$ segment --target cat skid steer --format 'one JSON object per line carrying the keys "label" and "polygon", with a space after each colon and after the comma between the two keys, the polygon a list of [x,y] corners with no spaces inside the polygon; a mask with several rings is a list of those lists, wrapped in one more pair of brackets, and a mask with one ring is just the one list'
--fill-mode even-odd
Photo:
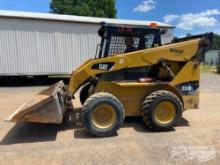
{"label": "cat skid steer", "polygon": [[166,32],[155,27],[139,27],[119,26],[103,24],[97,33],[102,39],[96,57],[87,61],[79,66],[76,70],[72,72],[67,88],[62,81],[41,92],[22,106],[13,114],[9,117],[8,121],[15,122],[31,122],[61,124],[63,121],[63,116],[70,111],[75,111],[72,99],[77,99],[73,96],[80,87],[80,99],[82,106],[82,121],[84,126],[92,136],[110,136],[116,133],[123,123],[125,116],[138,116],[142,117],[144,123],[149,129],[156,130],[169,130],[176,124],[185,110],[198,108],[199,104],[199,79],[200,75],[199,68],[201,54],[208,50],[212,42],[212,33],[174,39],[170,44],[162,45],[161,41],[161,34]]}

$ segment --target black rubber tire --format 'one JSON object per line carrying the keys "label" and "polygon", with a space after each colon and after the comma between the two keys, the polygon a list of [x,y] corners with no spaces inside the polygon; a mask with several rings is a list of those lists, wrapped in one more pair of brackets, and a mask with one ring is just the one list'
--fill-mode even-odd
{"label": "black rubber tire", "polygon": [[[172,129],[179,120],[181,118],[183,110],[183,105],[181,100],[176,95],[171,92],[164,90],[160,90],[153,92],[147,96],[144,100],[142,104],[141,113],[142,118],[145,124],[150,130],[159,131],[166,131]],[[175,116],[173,120],[170,123],[162,125],[155,120],[154,113],[155,108],[161,101],[168,101],[172,103],[174,105],[175,109]]]}
{"label": "black rubber tire", "polygon": [[87,83],[87,84],[83,86],[80,92],[80,96],[79,96],[81,104],[83,105],[88,97],[89,95],[89,89],[91,85],[91,83]]}
{"label": "black rubber tire", "polygon": [[[101,93],[96,93],[90,96],[86,101],[83,107],[82,112],[82,121],[85,127],[90,134],[90,135],[100,137],[105,137],[110,136],[116,134],[118,129],[120,128],[123,123],[125,116],[125,114],[123,106],[119,100],[114,96],[111,94],[103,92],[99,92]],[[107,104],[113,107],[113,108],[116,113],[116,120],[114,124],[110,127],[108,128],[102,128],[102,129],[95,126],[92,121],[92,114],[96,107],[101,104]]]}

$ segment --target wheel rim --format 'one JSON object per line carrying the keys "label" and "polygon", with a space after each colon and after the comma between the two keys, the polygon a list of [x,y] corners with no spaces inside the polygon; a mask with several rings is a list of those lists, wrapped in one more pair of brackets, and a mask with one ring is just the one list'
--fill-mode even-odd
{"label": "wheel rim", "polygon": [[164,101],[160,103],[156,106],[155,111],[155,118],[158,123],[163,124],[168,124],[174,120],[175,116],[175,107],[173,103],[166,101]]}
{"label": "wheel rim", "polygon": [[115,123],[116,119],[116,112],[115,112],[113,107],[109,105],[105,104],[101,105],[100,105],[96,107],[92,114],[92,121],[95,126],[102,129],[105,129],[110,127]]}

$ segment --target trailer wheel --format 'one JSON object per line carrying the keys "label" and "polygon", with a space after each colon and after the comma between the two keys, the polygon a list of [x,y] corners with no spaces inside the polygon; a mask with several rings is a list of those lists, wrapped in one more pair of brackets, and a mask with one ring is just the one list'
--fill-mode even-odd
{"label": "trailer wheel", "polygon": [[85,127],[92,136],[100,136],[98,137],[110,136],[116,133],[123,123],[125,116],[124,109],[122,105],[118,99],[114,96],[111,94],[103,92],[99,92],[101,93],[96,93],[90,96],[86,101],[83,107],[82,114],[82,120]]}
{"label": "trailer wheel", "polygon": [[168,91],[162,90],[158,90],[160,91],[153,92],[145,98],[142,105],[141,112],[142,118],[144,122],[149,129],[159,131],[163,131],[170,130],[177,122],[181,117],[181,116],[183,109],[183,105],[180,99],[174,94]]}
{"label": "trailer wheel", "polygon": [[36,85],[45,85],[48,81],[48,76],[34,76],[33,79],[33,83]]}
{"label": "trailer wheel", "polygon": [[18,76],[7,76],[5,77],[7,85],[10,86],[16,86],[20,84],[20,77]]}

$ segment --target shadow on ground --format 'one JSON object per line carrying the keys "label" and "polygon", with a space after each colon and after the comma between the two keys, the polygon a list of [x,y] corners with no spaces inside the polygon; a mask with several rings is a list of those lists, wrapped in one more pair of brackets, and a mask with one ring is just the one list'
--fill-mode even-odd
{"label": "shadow on ground", "polygon": [[82,126],[77,124],[73,125],[64,123],[61,125],[40,124],[27,123],[17,123],[7,134],[2,140],[0,143],[0,145],[8,145],[22,143],[31,143],[38,142],[51,141],[55,141],[57,136],[58,132],[70,129],[77,129],[82,128]]}
{"label": "shadow on ground", "polygon": [[[23,143],[31,143],[38,142],[51,141],[55,141],[57,136],[58,132],[68,130],[73,130],[74,132],[74,138],[83,138],[81,139],[90,138],[94,138],[89,135],[85,129],[84,129],[80,120],[76,120],[68,121],[69,117],[67,117],[63,123],[63,124],[59,125],[43,124],[21,123],[17,123],[6,135],[2,140],[0,143],[0,145],[7,145]],[[135,129],[137,132],[156,133],[148,130],[143,123],[140,117],[127,117],[122,127],[123,128],[127,128],[131,127]],[[182,119],[177,125],[177,127],[184,126],[189,126],[189,122],[186,119]],[[79,114],[73,114],[77,116],[73,116],[71,117],[77,119],[75,118],[79,117]],[[173,129],[169,131],[175,131],[175,129]],[[117,133],[116,135],[113,136],[117,136]]]}
{"label": "shadow on ground", "polygon": [[[122,124],[122,128],[132,128],[136,131],[139,132],[154,133],[158,133],[158,131],[156,132],[155,130],[154,132],[149,130],[150,129],[147,129],[143,122],[141,117],[126,117],[123,126]],[[91,138],[91,137],[86,131],[86,130],[81,127],[82,128],[74,130],[74,138]],[[189,121],[183,118],[177,123],[176,127],[179,127],[190,126]],[[172,129],[168,131],[170,131],[170,132],[175,131],[175,128]],[[167,131],[164,131],[165,134]],[[114,136],[118,136],[116,135],[118,134],[114,135]],[[159,132],[162,133],[164,132]]]}

